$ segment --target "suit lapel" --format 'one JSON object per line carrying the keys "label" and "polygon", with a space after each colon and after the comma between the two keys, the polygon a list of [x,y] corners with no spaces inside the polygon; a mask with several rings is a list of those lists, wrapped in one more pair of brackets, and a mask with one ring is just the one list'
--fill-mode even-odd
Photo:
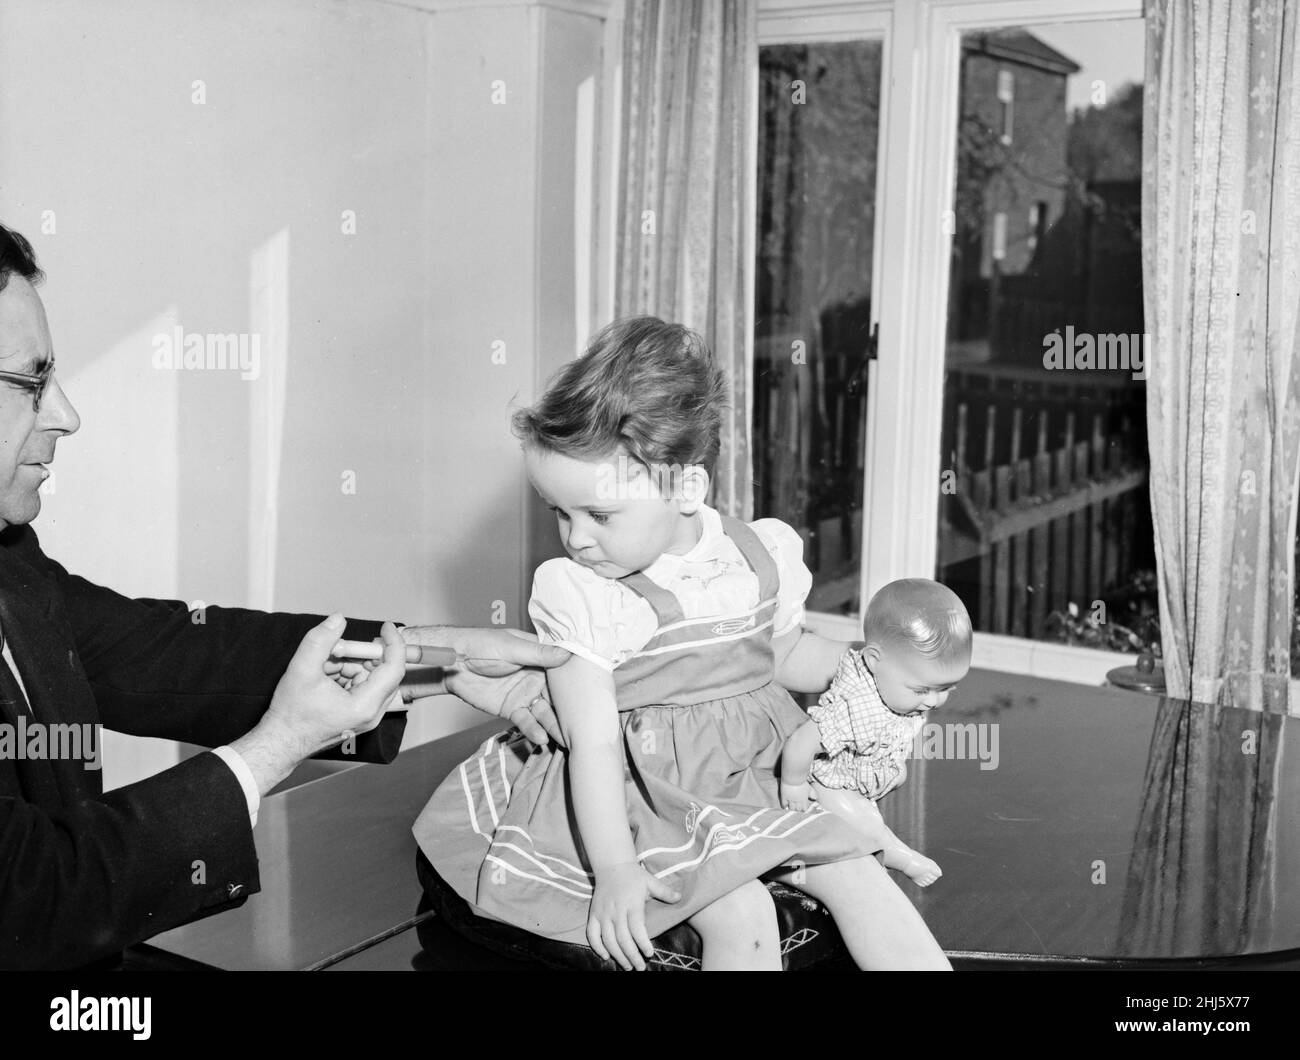
{"label": "suit lapel", "polygon": [[[15,643],[20,621],[24,618],[30,620],[33,608],[42,615],[42,623],[49,609],[48,590],[35,575],[29,565],[10,553],[7,547],[0,546],[0,631],[9,645],[16,664]],[[15,688],[0,688],[0,713],[11,724],[17,723],[18,715],[26,712]]]}
{"label": "suit lapel", "polygon": [[9,662],[0,655],[0,722],[5,722],[12,725],[17,723],[20,715],[26,715],[27,712],[22,691],[13,677]]}
{"label": "suit lapel", "polygon": [[[58,620],[55,594],[48,581],[23,560],[0,545],[0,621],[34,716],[28,719],[42,725],[63,724],[96,724],[98,720],[91,691],[83,678],[71,643]],[[98,771],[86,769],[83,761],[44,759],[14,761],[26,796],[38,802],[58,798],[58,792],[70,800],[96,794],[102,789]],[[16,725],[20,703],[0,707],[6,721]]]}

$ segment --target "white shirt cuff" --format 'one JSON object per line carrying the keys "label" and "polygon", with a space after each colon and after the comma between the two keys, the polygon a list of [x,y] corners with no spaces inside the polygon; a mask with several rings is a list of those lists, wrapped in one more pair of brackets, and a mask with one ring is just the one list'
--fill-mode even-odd
{"label": "white shirt cuff", "polygon": [[241,755],[230,747],[224,745],[213,749],[213,753],[223,760],[234,774],[245,794],[251,825],[255,827],[257,823],[261,797],[254,776]]}

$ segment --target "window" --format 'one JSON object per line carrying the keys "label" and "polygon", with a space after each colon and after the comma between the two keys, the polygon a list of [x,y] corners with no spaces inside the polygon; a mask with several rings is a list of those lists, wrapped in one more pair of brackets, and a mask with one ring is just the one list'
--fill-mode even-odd
{"label": "window", "polygon": [[997,97],[1001,105],[1001,141],[1003,145],[1011,145],[1013,137],[1014,74],[1008,70],[1000,70],[998,76]]}
{"label": "window", "polygon": [[814,582],[806,605],[815,612],[852,615],[860,608],[868,391],[868,357],[872,340],[872,281],[882,49],[879,40],[777,44],[760,47],[753,429],[756,515],[778,517],[799,531]]}
{"label": "window", "polygon": [[[1142,23],[1128,21],[980,30],[963,33],[955,187],[955,221],[950,260],[941,461],[952,474],[941,482],[937,576],[964,597],[978,631],[1132,652],[1159,640],[1153,541],[1147,486],[1141,237]],[[1020,134],[1012,143],[1008,115],[1018,92]]]}
{"label": "window", "polygon": [[[835,147],[842,164],[871,165],[877,197],[858,187],[859,214],[797,200],[784,207],[775,188],[803,163],[780,149],[771,99],[760,100],[756,274],[754,443],[757,516],[776,515],[802,528],[815,577],[809,624],[826,635],[855,638],[862,597],[892,579],[929,573],[954,583],[977,620],[976,657],[981,665],[1097,683],[1116,662],[1111,654],[1070,645],[1133,647],[1122,630],[1155,618],[1150,515],[1145,511],[1142,383],[1117,370],[1092,375],[1093,399],[1063,415],[1086,371],[1043,372],[1044,334],[1107,336],[1106,354],[1134,356],[1141,347],[1141,264],[1130,252],[1141,231],[1130,176],[1140,164],[1140,88],[1143,71],[1142,0],[1039,0],[1031,6],[986,0],[759,0],[764,93],[775,49],[796,45],[846,71],[857,48],[878,48],[880,70],[858,80],[878,94],[878,133],[848,124]],[[846,258],[842,290],[859,300],[859,315],[802,347],[812,370],[783,394],[812,415],[784,416],[769,402],[797,339],[781,331],[797,315],[802,331],[847,296],[783,302],[770,270],[821,269],[805,253],[789,250],[783,264],[773,258],[780,212],[820,210],[831,241],[871,243],[872,254]],[[1035,553],[1045,527],[1029,527],[1029,546],[1018,548],[1019,523],[992,520],[1025,511],[1045,454],[1048,546]],[[1105,473],[1099,530],[1102,558],[1092,561],[1094,513],[1074,486],[1095,467]],[[799,467],[804,483],[777,506],[770,490],[782,461]],[[1011,397],[988,397],[994,376],[1002,389],[1017,372],[1018,417]],[[1031,10],[1038,25],[1006,25],[1010,9]],[[1048,417],[1032,399],[1036,389],[1051,398]],[[847,472],[844,455],[861,465],[861,484]],[[860,588],[854,600],[849,568],[860,565]],[[1083,240],[1062,260],[1071,232]],[[1037,362],[1023,340],[1038,335]],[[1049,575],[1031,583],[1046,557]]]}
{"label": "window", "polygon": [[1033,204],[1030,208],[1029,222],[1030,232],[1028,239],[1028,248],[1031,253],[1035,251],[1046,229],[1047,203],[1040,201]]}

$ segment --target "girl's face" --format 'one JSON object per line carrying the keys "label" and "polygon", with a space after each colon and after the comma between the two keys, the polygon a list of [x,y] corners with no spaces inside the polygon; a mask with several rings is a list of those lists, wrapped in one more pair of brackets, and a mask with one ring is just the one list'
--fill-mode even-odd
{"label": "girl's face", "polygon": [[524,447],[527,477],[541,498],[556,512],[561,539],[570,558],[605,578],[616,579],[649,566],[665,553],[685,553],[700,539],[698,515],[699,501],[707,490],[708,477],[702,468],[687,468],[679,488],[661,491],[646,466],[617,452],[604,460],[583,461],[530,446]]}

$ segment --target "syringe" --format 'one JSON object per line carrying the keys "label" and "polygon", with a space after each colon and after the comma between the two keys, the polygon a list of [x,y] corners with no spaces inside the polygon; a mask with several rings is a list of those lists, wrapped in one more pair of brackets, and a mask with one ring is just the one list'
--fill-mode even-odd
{"label": "syringe", "polygon": [[[405,659],[408,665],[417,665],[449,669],[465,665],[467,658],[451,648],[435,646],[407,645],[405,649]],[[339,659],[380,661],[383,657],[384,647],[383,643],[340,640],[331,651],[331,656]]]}

